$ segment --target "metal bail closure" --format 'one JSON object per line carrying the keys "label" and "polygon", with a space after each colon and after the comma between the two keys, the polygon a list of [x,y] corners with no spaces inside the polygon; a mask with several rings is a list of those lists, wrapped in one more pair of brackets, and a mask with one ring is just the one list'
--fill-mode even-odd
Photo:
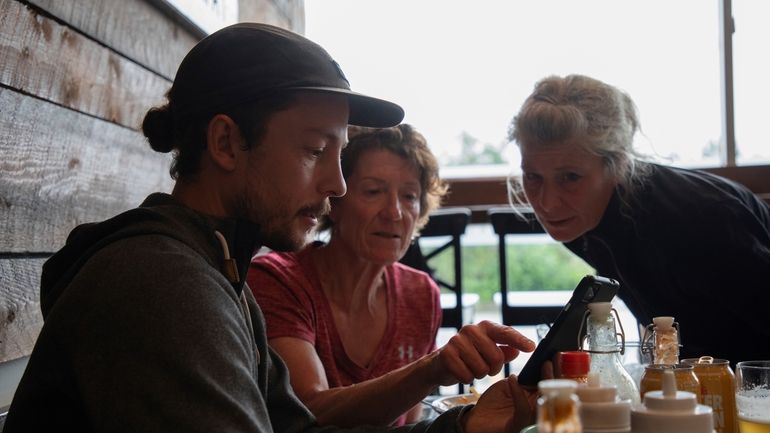
{"label": "metal bail closure", "polygon": [[[620,343],[620,348],[616,350],[606,350],[608,351],[583,349],[584,342],[588,339],[588,335],[582,336],[584,327],[590,313],[588,309],[585,311],[581,320],[579,330],[577,336],[578,341],[577,342],[579,350],[591,353],[600,353],[604,354],[611,353],[620,353],[622,356],[625,352],[625,333],[617,311],[614,307],[610,310],[610,314],[614,313],[615,317],[614,321],[616,342],[618,338]],[[620,332],[617,331],[618,327],[620,328]]]}

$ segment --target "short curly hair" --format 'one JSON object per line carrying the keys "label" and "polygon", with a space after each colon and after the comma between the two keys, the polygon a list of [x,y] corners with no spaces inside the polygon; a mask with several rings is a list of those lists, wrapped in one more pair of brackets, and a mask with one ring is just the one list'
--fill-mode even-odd
{"label": "short curly hair", "polygon": [[[420,202],[420,213],[416,226],[418,232],[428,221],[430,212],[439,207],[448,190],[448,186],[439,176],[439,165],[435,156],[429,148],[425,137],[408,124],[401,124],[394,127],[386,128],[369,128],[350,126],[348,130],[349,142],[342,152],[341,157],[341,164],[343,176],[346,181],[352,176],[362,155],[372,150],[387,150],[415,164],[419,171],[421,191]],[[323,231],[330,229],[333,224],[328,217],[324,217],[318,230]],[[332,206],[340,198],[331,198]]]}

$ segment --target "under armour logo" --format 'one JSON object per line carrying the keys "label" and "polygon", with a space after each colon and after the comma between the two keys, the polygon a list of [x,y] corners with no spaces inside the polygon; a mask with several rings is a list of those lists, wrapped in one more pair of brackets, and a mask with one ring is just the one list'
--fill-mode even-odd
{"label": "under armour logo", "polygon": [[409,346],[405,349],[403,345],[402,345],[398,347],[399,353],[399,358],[403,360],[406,359],[410,361],[414,358],[414,350],[412,345],[407,345]]}

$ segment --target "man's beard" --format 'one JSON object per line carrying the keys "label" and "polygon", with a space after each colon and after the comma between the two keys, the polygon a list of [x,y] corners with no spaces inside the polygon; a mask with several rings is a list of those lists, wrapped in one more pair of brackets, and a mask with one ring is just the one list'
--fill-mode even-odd
{"label": "man's beard", "polygon": [[259,225],[260,240],[263,245],[275,251],[297,251],[306,245],[313,230],[302,232],[295,228],[298,215],[315,214],[318,218],[329,213],[330,209],[330,204],[327,198],[321,204],[305,206],[293,214],[286,204],[286,200],[277,197],[271,198],[262,193],[258,193],[259,189],[252,187],[243,193],[236,204],[236,215],[247,220]]}

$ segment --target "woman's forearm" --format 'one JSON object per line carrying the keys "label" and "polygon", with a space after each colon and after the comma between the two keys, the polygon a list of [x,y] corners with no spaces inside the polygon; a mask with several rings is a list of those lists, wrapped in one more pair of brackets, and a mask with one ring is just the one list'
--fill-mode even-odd
{"label": "woman's forearm", "polygon": [[408,365],[377,378],[349,386],[333,388],[315,393],[313,396],[306,396],[305,403],[317,417],[319,424],[325,425],[352,426],[367,424],[388,425],[415,406],[427,395],[439,385],[431,372],[434,352]]}

